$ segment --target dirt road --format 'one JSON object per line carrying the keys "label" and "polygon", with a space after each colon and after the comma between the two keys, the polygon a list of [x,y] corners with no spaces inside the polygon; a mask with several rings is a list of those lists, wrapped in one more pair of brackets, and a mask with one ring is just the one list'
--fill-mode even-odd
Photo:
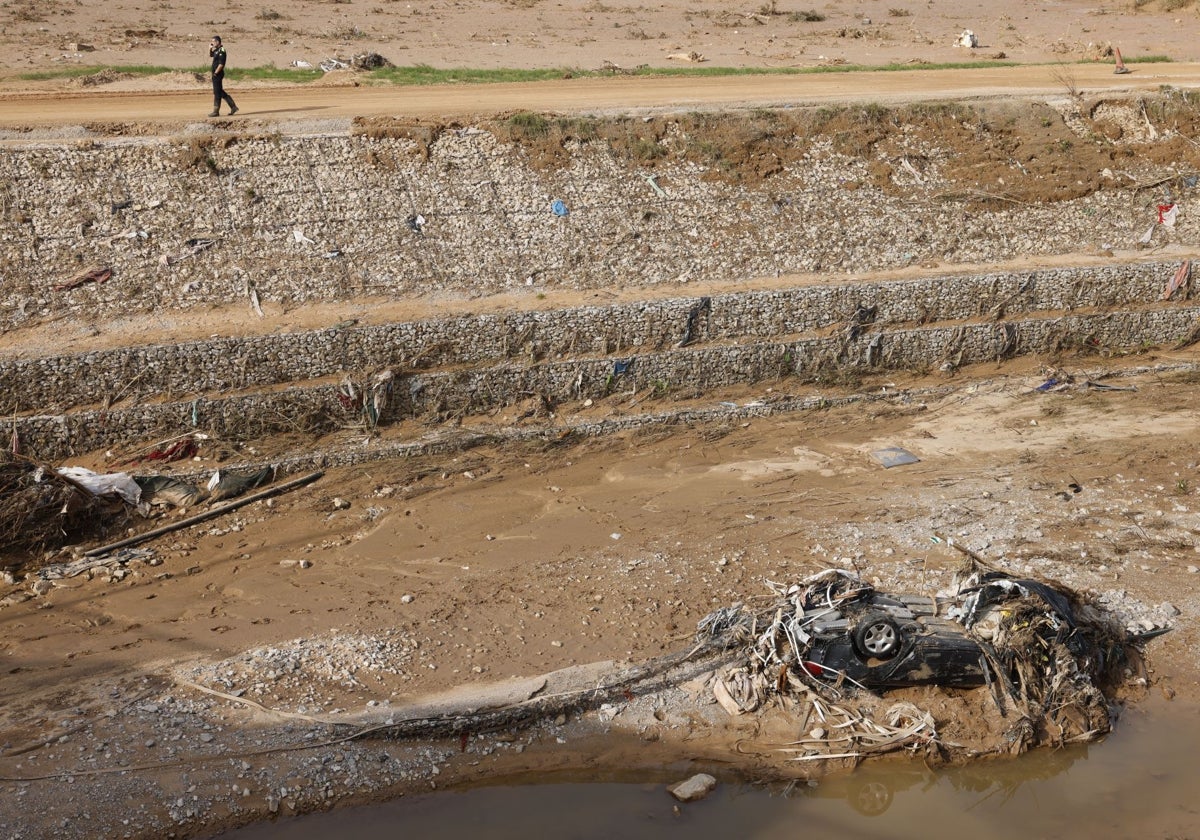
{"label": "dirt road", "polygon": [[[748,76],[647,79],[619,77],[608,79],[569,79],[545,83],[417,87],[354,87],[348,76],[346,87],[323,86],[230,88],[238,95],[238,123],[287,122],[383,115],[429,118],[463,118],[522,110],[550,112],[606,112],[662,109],[679,110],[739,107],[785,107],[821,103],[886,102],[1024,96],[1066,96],[1071,90],[1090,95],[1106,91],[1152,90],[1164,86],[1200,88],[1200,64],[1137,64],[1129,75],[1114,76],[1110,63],[1087,65],[1044,65],[985,69]],[[115,92],[101,91],[6,94],[0,97],[0,128],[15,130],[29,127],[116,123],[175,125],[203,118],[211,103],[208,88],[197,83],[194,90]]]}

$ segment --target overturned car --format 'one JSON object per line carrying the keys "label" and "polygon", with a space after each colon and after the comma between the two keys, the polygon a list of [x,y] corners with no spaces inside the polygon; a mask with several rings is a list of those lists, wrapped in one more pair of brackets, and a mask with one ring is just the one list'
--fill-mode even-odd
{"label": "overturned car", "polygon": [[1092,637],[1078,629],[1069,595],[1039,580],[1011,578],[993,571],[980,576],[953,594],[942,598],[883,594],[859,579],[837,570],[822,574],[794,592],[798,608],[789,631],[806,647],[801,663],[808,673],[824,679],[846,680],[869,689],[931,684],[967,688],[985,684],[1001,658],[994,644],[998,634],[1019,627],[1038,636],[1043,644],[1062,643],[1075,656],[1102,668],[1103,654]]}
{"label": "overturned car", "polygon": [[[823,721],[831,711],[845,718],[844,726],[861,728],[846,756],[861,756],[900,745],[935,744],[933,717],[926,711],[913,711],[908,700],[885,701],[877,692],[919,685],[970,690],[986,686],[994,702],[995,727],[1005,731],[1001,744],[990,749],[1016,753],[1038,743],[1060,744],[1095,738],[1110,730],[1112,706],[1104,690],[1118,685],[1139,659],[1137,644],[1162,631],[1131,636],[1114,617],[1071,590],[1046,581],[1012,576],[977,566],[947,590],[928,596],[886,594],[847,570],[830,569],[792,585],[769,584],[777,596],[769,607],[756,611],[739,604],[711,613],[700,622],[700,639],[715,640],[727,649],[743,646],[744,658],[713,675],[712,694],[730,714],[745,714],[778,699],[777,707],[814,707]],[[893,704],[868,723],[858,711],[867,696]],[[854,708],[842,702],[857,693]],[[829,755],[828,750],[817,749],[813,757]],[[801,748],[813,746],[802,738]]]}

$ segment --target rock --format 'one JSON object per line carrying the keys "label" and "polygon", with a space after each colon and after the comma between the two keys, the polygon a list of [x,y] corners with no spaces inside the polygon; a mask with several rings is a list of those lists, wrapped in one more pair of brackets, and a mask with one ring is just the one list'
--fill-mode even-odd
{"label": "rock", "polygon": [[678,800],[684,802],[690,802],[702,799],[712,792],[717,784],[716,779],[710,775],[701,773],[693,776],[669,789],[670,794]]}
{"label": "rock", "polygon": [[313,565],[312,561],[307,559],[301,559],[298,563],[299,568],[303,569],[307,569],[312,567]]}
{"label": "rock", "polygon": [[344,510],[350,508],[351,504],[349,501],[339,497],[334,497],[332,504],[334,510]]}
{"label": "rock", "polygon": [[55,586],[54,581],[40,579],[35,581],[34,581],[30,588],[31,592],[35,595],[41,596],[50,592]]}
{"label": "rock", "polygon": [[401,604],[408,604],[414,602],[414,596],[410,594],[405,594],[400,598]]}

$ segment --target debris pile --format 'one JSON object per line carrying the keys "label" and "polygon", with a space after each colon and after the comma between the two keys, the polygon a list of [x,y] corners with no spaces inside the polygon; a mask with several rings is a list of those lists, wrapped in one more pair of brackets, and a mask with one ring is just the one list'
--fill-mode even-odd
{"label": "debris pile", "polygon": [[119,527],[128,520],[128,506],[119,495],[93,492],[72,474],[46,468],[19,456],[0,452],[0,550],[34,553],[57,547],[68,539],[98,536],[109,527]]}
{"label": "debris pile", "polygon": [[344,377],[338,391],[338,400],[343,408],[360,415],[362,424],[368,431],[374,431],[378,425],[392,396],[395,380],[394,372],[385,369],[374,374],[363,382],[357,382],[348,375]]}
{"label": "debris pile", "polygon": [[366,72],[377,69],[390,67],[394,66],[392,62],[380,54],[373,52],[367,52],[352,56],[349,62],[350,66],[355,70]]}
{"label": "debris pile", "polygon": [[[1137,661],[1135,645],[1159,633],[1131,635],[1108,615],[1073,592],[1044,581],[1014,578],[998,571],[973,570],[948,591],[932,596],[898,596],[878,593],[871,584],[846,571],[832,568],[791,586],[771,584],[776,597],[768,609],[756,611],[739,604],[710,613],[698,625],[701,640],[724,639],[727,645],[745,645],[746,658],[715,673],[710,683],[715,700],[732,715],[751,713],[773,702],[800,719],[805,736],[787,747],[799,760],[854,759],[902,748],[925,751],[927,757],[944,760],[1002,753],[1019,754],[1037,745],[1092,741],[1111,730],[1109,701],[1103,690],[1119,685],[1124,669]],[[910,702],[884,702],[878,690],[930,687],[982,690],[990,695],[991,725],[980,729],[1001,734],[994,743],[969,748],[940,740],[933,715]]]}
{"label": "debris pile", "polygon": [[[28,556],[37,552],[57,550],[68,543],[95,539],[130,525],[135,513],[143,518],[151,517],[154,506],[166,506],[184,509],[205,502],[211,505],[233,499],[275,480],[275,467],[266,466],[250,472],[219,470],[201,485],[182,477],[167,475],[132,476],[123,472],[101,474],[79,467],[48,468],[20,455],[0,454],[0,552]],[[165,527],[173,529],[186,526],[197,519],[193,517]],[[222,508],[213,508],[201,518],[221,512]],[[94,549],[86,553],[91,555],[100,550]]]}

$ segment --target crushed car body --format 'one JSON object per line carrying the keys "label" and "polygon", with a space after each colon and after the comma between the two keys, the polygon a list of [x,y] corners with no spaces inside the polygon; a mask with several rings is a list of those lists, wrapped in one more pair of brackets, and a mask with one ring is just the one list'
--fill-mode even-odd
{"label": "crushed car body", "polygon": [[1048,581],[1014,576],[975,564],[948,589],[932,595],[887,594],[848,570],[829,569],[791,585],[768,583],[776,597],[768,608],[755,610],[739,604],[710,613],[699,623],[699,639],[718,640],[728,648],[744,645],[745,656],[714,675],[711,687],[715,700],[731,714],[745,714],[767,705],[814,710],[822,721],[833,711],[862,730],[848,739],[839,733],[839,753],[812,738],[798,742],[808,761],[832,755],[856,758],[891,748],[947,748],[939,742],[934,721],[927,711],[905,709],[906,700],[868,714],[861,702],[869,696],[884,702],[880,692],[926,686],[955,690],[985,690],[991,693],[995,729],[1004,733],[992,752],[1020,753],[1034,745],[1090,741],[1111,730],[1113,706],[1104,690],[1120,683],[1138,657],[1136,646],[1150,636],[1132,636],[1116,619],[1076,592]]}
{"label": "crushed car body", "polygon": [[949,687],[973,688],[988,683],[988,647],[1015,603],[1038,614],[1051,636],[1066,642],[1073,653],[1085,656],[1092,652],[1082,634],[1076,633],[1074,612],[1068,595],[1041,581],[1010,578],[998,573],[985,573],[952,594],[937,596],[890,595],[877,592],[871,585],[843,571],[831,569],[788,591],[797,604],[790,632],[808,646],[801,664],[812,676],[828,679],[845,679],[868,689],[936,684]]}

